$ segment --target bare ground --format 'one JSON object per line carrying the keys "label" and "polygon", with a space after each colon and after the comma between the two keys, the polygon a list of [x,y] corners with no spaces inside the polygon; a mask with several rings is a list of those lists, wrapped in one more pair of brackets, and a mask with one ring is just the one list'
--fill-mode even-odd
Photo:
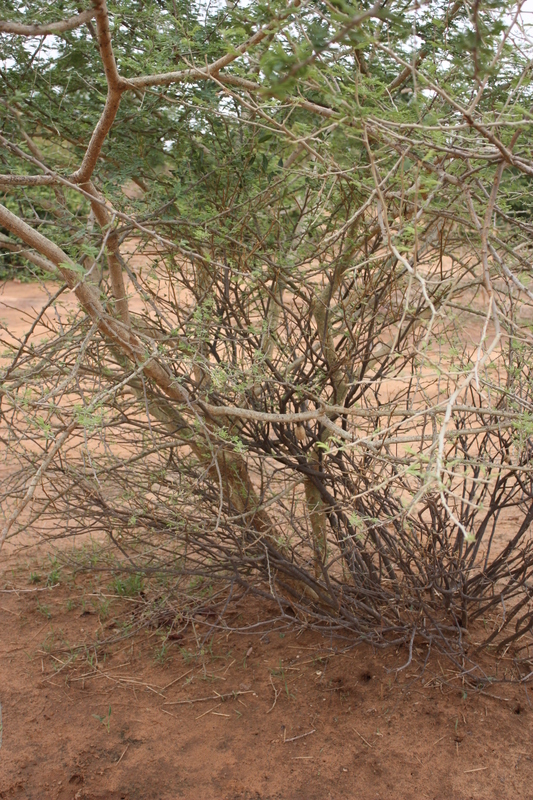
{"label": "bare ground", "polygon": [[[532,712],[524,686],[497,684],[483,692],[465,690],[449,662],[433,655],[421,677],[424,648],[417,648],[411,666],[395,673],[407,660],[407,650],[374,651],[365,644],[351,649],[346,641],[327,639],[295,622],[292,629],[261,625],[238,634],[215,630],[198,650],[211,621],[199,615],[178,638],[163,639],[169,633],[148,627],[139,634],[94,651],[94,641],[121,633],[144,598],[118,597],[108,576],[63,575],[55,588],[44,587],[49,567],[12,555],[5,557],[0,582],[0,697],[3,725],[0,755],[0,798],[76,800],[170,800],[176,798],[215,800],[373,800],[423,798],[442,800],[533,799]],[[247,598],[232,609],[232,625],[244,627],[266,622],[264,614]],[[512,662],[486,662],[502,678]]]}

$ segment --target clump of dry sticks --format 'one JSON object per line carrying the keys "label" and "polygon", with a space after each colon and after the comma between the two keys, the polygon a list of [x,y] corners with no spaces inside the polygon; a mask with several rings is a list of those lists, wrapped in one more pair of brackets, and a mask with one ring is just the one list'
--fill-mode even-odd
{"label": "clump of dry sticks", "polygon": [[[310,4],[289,4],[238,46],[208,64],[190,61],[180,71],[122,77],[105,2],[98,0],[87,10],[55,27],[0,23],[10,37],[92,35],[107,83],[107,101],[87,141],[73,141],[21,112],[16,97],[5,106],[12,136],[1,137],[10,171],[0,177],[5,205],[0,206],[1,248],[57,278],[47,304],[22,340],[4,335],[0,426],[8,476],[2,482],[3,542],[32,525],[53,541],[89,533],[118,553],[112,568],[171,578],[175,596],[202,598],[221,624],[232,597],[246,590],[275,603],[280,615],[379,644],[424,642],[463,655],[468,630],[479,645],[513,646],[526,674],[530,672],[533,488],[531,293],[527,287],[533,249],[533,227],[514,209],[514,180],[533,173],[528,133],[517,126],[514,104],[525,102],[518,89],[498,119],[488,81],[475,76],[451,98],[445,75],[430,78],[427,50],[409,64],[375,32],[377,6],[348,21],[330,17],[331,42],[342,42],[345,50],[324,47],[312,73],[279,91],[269,90],[260,68],[269,46],[288,29],[302,32],[309,21]],[[123,118],[146,102],[168,133],[159,172],[138,164],[134,200],[112,157],[106,158],[107,137],[128,137]],[[397,72],[373,113],[361,113],[355,85],[370,79],[362,56],[338,80],[338,90],[316,102],[317,84],[361,48],[347,34],[355,28],[368,37],[384,71]],[[392,118],[413,80],[426,87],[416,121]],[[518,12],[493,47],[502,61],[513,36],[525,36]],[[177,133],[176,107],[193,116],[182,151],[167,145]],[[78,311],[64,310],[65,292],[75,293]],[[171,192],[181,180],[189,206]],[[482,85],[468,106],[464,97]]]}

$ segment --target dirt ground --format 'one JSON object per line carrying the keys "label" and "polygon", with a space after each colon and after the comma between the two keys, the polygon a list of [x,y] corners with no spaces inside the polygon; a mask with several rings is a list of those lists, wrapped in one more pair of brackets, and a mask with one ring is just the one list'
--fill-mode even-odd
{"label": "dirt ground", "polygon": [[[422,651],[416,651],[412,664],[400,672],[394,670],[406,663],[407,650],[374,651],[367,644],[350,648],[347,642],[326,638],[295,623],[293,628],[272,626],[248,598],[231,609],[231,624],[248,629],[239,634],[216,631],[199,647],[210,621],[200,614],[182,635],[165,639],[169,631],[147,628],[137,635],[94,650],[93,642],[121,633],[144,598],[119,594],[109,576],[94,577],[60,570],[41,553],[38,560],[4,553],[0,578],[0,699],[3,725],[0,758],[0,798],[47,800],[173,800],[177,798],[212,800],[411,800],[496,800],[533,798],[533,712],[524,687],[499,683],[482,692],[462,688],[449,661],[433,656],[421,678]],[[498,663],[501,676],[506,662]],[[46,582],[60,581],[50,589]]]}

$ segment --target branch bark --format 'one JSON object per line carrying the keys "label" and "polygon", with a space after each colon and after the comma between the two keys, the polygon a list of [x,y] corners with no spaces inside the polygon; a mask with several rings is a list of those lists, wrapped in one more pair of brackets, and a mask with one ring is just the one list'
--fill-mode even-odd
{"label": "branch bark", "polygon": [[80,13],[67,19],[52,23],[42,25],[36,24],[26,24],[4,20],[0,20],[0,33],[19,35],[31,37],[35,37],[60,34],[77,28],[90,21],[95,15],[95,11],[92,9]]}

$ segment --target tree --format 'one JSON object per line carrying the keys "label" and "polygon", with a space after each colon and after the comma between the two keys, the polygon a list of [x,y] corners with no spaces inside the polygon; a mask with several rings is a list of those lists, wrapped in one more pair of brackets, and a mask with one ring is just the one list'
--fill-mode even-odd
{"label": "tree", "polygon": [[[203,6],[185,2],[95,2],[82,11],[76,4],[11,3],[3,31],[3,193],[0,246],[24,259],[37,274],[65,281],[48,307],[58,304],[64,287],[76,294],[80,312],[66,323],[44,314],[49,336],[40,341],[37,326],[12,351],[2,379],[2,423],[8,456],[19,464],[5,490],[3,541],[34,519],[64,519],[64,536],[85,530],[105,533],[123,555],[123,567],[173,575],[179,592],[213,592],[225,608],[228,588],[244,587],[276,601],[282,614],[298,614],[378,642],[423,640],[453,650],[473,619],[491,618],[485,642],[528,642],[533,557],[529,533],[533,512],[530,471],[531,337],[528,314],[531,237],[530,43],[519,3],[360,3],[320,0]],[[497,535],[499,522],[513,514],[507,542]]]}

